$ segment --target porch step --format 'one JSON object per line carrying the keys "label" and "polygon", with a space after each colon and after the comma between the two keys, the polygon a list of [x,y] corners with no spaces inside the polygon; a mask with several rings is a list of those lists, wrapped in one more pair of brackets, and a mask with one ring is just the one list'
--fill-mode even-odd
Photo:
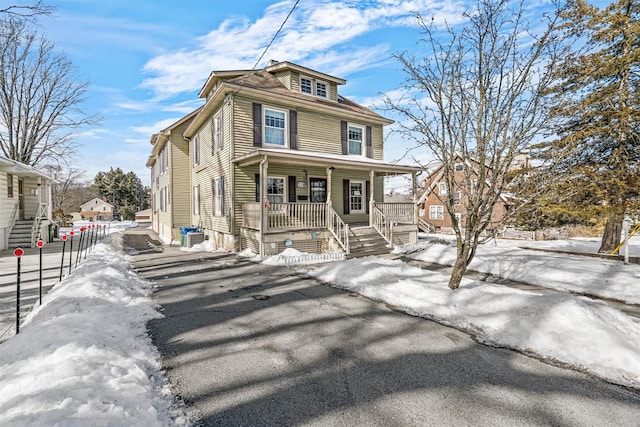
{"label": "porch step", "polygon": [[13,227],[9,236],[8,243],[8,247],[12,249],[19,247],[31,247],[31,232],[33,224],[33,220],[18,220]]}
{"label": "porch step", "polygon": [[372,227],[354,227],[349,229],[349,241],[350,253],[348,258],[354,258],[372,255],[387,254],[391,252],[385,239]]}
{"label": "porch step", "polygon": [[436,231],[436,227],[432,224],[427,221],[423,218],[419,218],[418,223],[418,230],[427,233],[432,233]]}

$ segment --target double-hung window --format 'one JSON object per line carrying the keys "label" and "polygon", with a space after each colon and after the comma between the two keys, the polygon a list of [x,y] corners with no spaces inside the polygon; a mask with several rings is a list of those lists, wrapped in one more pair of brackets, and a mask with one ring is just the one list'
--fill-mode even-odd
{"label": "double-hung window", "polygon": [[364,128],[359,126],[348,124],[348,154],[353,155],[362,155]]}
{"label": "double-hung window", "polygon": [[193,161],[193,165],[194,167],[200,164],[200,145],[199,136],[195,136],[192,141],[193,155],[192,159]]}
{"label": "double-hung window", "polygon": [[200,215],[200,185],[195,185],[193,188],[193,195],[194,193],[193,202],[193,211],[194,215]]}
{"label": "double-hung window", "polygon": [[284,147],[287,147],[286,130],[286,120],[287,114],[283,111],[270,108],[264,108],[264,141],[265,145],[272,145]]}
{"label": "double-hung window", "polygon": [[327,98],[327,84],[323,82],[317,81],[316,82],[316,96],[324,98]]}
{"label": "double-hung window", "polygon": [[365,189],[364,182],[360,181],[350,181],[349,186],[349,192],[350,190],[349,199],[349,203],[350,213],[365,213],[364,196],[364,191]]}
{"label": "double-hung window", "polygon": [[14,196],[13,176],[12,174],[7,174],[7,197],[9,198],[13,198]]}
{"label": "double-hung window", "polygon": [[216,152],[222,150],[224,145],[223,136],[223,120],[222,111],[214,116],[212,124],[213,130],[212,128],[213,140],[213,152]]}
{"label": "double-hung window", "polygon": [[305,77],[301,77],[300,80],[300,89],[302,93],[311,94],[313,94],[313,84],[312,79]]}
{"label": "double-hung window", "polygon": [[271,204],[278,203],[285,203],[285,177],[267,177],[267,198]]}
{"label": "double-hung window", "polygon": [[433,220],[442,220],[444,217],[444,207],[439,205],[431,205],[433,206],[429,206],[429,218]]}
{"label": "double-hung window", "polygon": [[439,195],[446,195],[447,193],[447,187],[445,182],[440,182],[439,181],[438,186]]}
{"label": "double-hung window", "polygon": [[222,176],[218,178],[213,180],[213,208],[214,216],[222,216],[224,212],[224,178]]}

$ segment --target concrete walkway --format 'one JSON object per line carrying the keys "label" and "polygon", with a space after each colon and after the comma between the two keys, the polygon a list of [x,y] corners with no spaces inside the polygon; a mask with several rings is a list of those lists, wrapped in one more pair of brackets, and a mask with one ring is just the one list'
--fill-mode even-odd
{"label": "concrete walkway", "polygon": [[[231,254],[183,252],[166,246],[162,250],[134,255],[135,270],[154,284],[154,300],[160,304],[166,317],[148,323],[152,338],[161,353],[167,378],[202,425],[391,426],[451,426],[456,425],[491,426],[536,425],[545,426],[636,425],[640,416],[640,397],[637,393],[503,349],[492,348],[474,342],[468,335],[428,320],[412,317],[381,304],[301,276],[291,269],[253,263]],[[125,231],[124,243],[142,250],[142,237],[128,238]]]}

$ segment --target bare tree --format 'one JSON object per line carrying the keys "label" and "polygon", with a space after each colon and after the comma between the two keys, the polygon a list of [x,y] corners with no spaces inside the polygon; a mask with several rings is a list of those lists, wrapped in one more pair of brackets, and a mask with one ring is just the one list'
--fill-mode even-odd
{"label": "bare tree", "polygon": [[5,156],[25,164],[36,165],[47,158],[62,159],[73,152],[74,145],[72,132],[83,126],[97,123],[97,117],[85,114],[80,108],[90,83],[79,80],[71,61],[64,55],[55,52],[53,43],[38,35],[24,20],[9,19],[3,21],[0,31],[0,148]]}
{"label": "bare tree", "polygon": [[[538,34],[533,34],[524,16],[524,1],[512,8],[509,1],[479,0],[474,8],[465,15],[466,23],[458,28],[449,26],[439,29],[433,22],[427,23],[418,15],[418,21],[423,34],[419,46],[427,47],[423,59],[405,52],[395,55],[407,75],[405,97],[398,101],[386,98],[388,108],[406,118],[399,123],[401,135],[415,143],[418,149],[425,149],[443,165],[439,182],[445,182],[446,189],[439,198],[452,219],[457,243],[457,256],[449,283],[450,289],[457,289],[467,267],[473,258],[484,233],[490,225],[494,206],[507,184],[513,159],[530,145],[544,124],[548,111],[542,97],[542,89],[548,84],[557,53],[553,36],[558,14],[544,16]],[[455,215],[460,193],[466,199],[462,222]],[[456,165],[465,165],[456,171]]]}
{"label": "bare tree", "polygon": [[81,204],[94,197],[94,192],[89,182],[84,175],[84,171],[70,167],[66,168],[61,165],[55,164],[49,164],[42,167],[43,171],[53,178],[52,195],[52,207],[54,211],[60,210],[66,213],[77,211]]}
{"label": "bare tree", "polygon": [[0,2],[0,18],[8,18],[28,20],[32,20],[43,15],[48,16],[56,9],[52,6],[45,5],[41,0],[39,0],[30,5],[6,4],[4,2]]}

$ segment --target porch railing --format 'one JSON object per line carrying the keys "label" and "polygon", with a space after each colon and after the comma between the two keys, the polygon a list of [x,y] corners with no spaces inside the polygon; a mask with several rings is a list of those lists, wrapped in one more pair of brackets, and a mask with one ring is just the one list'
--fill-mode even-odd
{"label": "porch railing", "polygon": [[394,222],[383,213],[379,208],[374,206],[373,211],[373,226],[378,232],[388,243],[389,247],[393,247],[393,232]]}
{"label": "porch railing", "polygon": [[[324,203],[272,203],[266,208],[267,220],[267,231],[308,229],[319,228],[327,228],[327,205]],[[243,204],[243,226],[255,229],[261,229],[260,216],[261,204],[258,202]]]}
{"label": "porch railing", "polygon": [[384,203],[376,202],[373,206],[377,208],[391,221],[401,224],[415,224],[415,204],[411,203]]}
{"label": "porch railing", "polygon": [[36,246],[36,243],[40,236],[40,230],[42,219],[47,219],[47,203],[39,203],[37,211],[32,227],[31,232],[31,246],[34,247]]}
{"label": "porch railing", "polygon": [[328,206],[324,203],[271,203],[267,210],[267,226],[268,230],[291,230],[302,229],[327,228],[326,214]]}
{"label": "porch railing", "polygon": [[350,253],[349,236],[349,225],[342,220],[335,210],[330,207],[326,207],[329,212],[329,221],[328,228],[337,241],[343,249],[347,255]]}

